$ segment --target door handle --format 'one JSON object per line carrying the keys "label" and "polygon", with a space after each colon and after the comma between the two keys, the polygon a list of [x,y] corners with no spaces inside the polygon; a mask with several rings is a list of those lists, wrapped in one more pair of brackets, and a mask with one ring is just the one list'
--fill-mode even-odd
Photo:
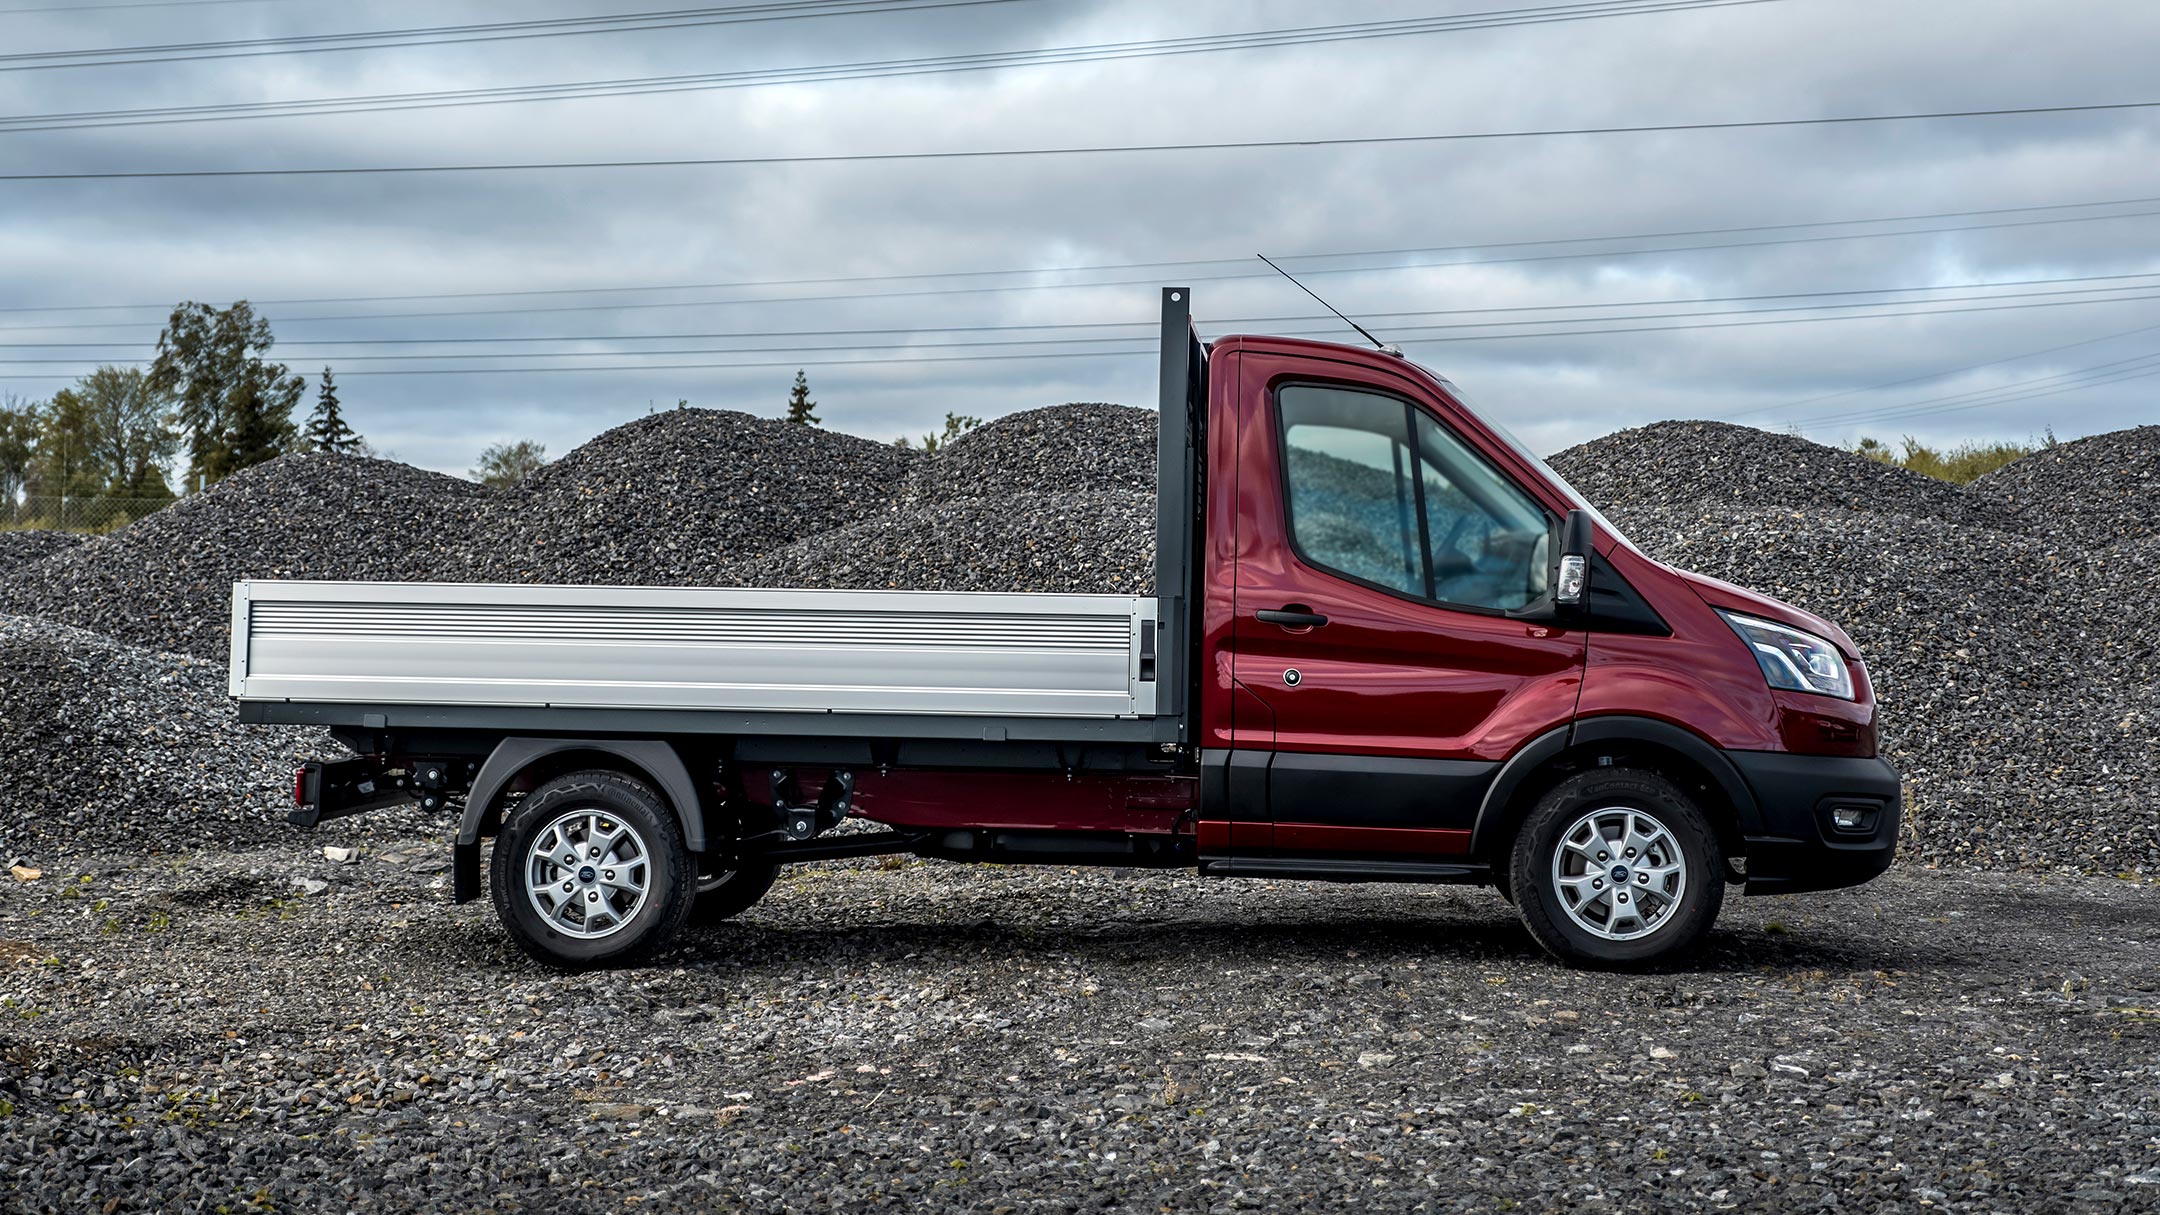
{"label": "door handle", "polygon": [[1261,622],[1294,629],[1325,626],[1329,619],[1326,615],[1314,612],[1303,605],[1292,604],[1280,609],[1263,609],[1256,612],[1254,617]]}

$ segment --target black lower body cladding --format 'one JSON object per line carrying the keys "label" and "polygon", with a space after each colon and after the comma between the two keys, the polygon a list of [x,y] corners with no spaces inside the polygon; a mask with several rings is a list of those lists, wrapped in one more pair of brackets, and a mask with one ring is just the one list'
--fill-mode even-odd
{"label": "black lower body cladding", "polygon": [[1885,872],[1893,861],[1903,811],[1899,774],[1884,759],[1816,756],[1772,752],[1726,751],[1754,794],[1761,812],[1761,831],[1746,836],[1747,894],[1785,894],[1842,888],[1862,884]]}

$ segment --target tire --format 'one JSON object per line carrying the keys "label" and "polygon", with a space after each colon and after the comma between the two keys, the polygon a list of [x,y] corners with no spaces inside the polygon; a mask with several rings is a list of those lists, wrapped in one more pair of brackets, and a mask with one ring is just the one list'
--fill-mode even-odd
{"label": "tire", "polygon": [[1574,775],[1547,792],[1525,817],[1510,851],[1509,881],[1519,916],[1538,943],[1552,955],[1575,966],[1615,969],[1645,965],[1678,955],[1696,945],[1715,921],[1724,898],[1725,860],[1721,845],[1701,810],[1673,783],[1651,770],[1603,768]]}
{"label": "tire", "polygon": [[650,955],[674,937],[686,921],[697,895],[694,864],[683,844],[678,819],[666,802],[644,783],[616,771],[584,770],[554,778],[523,800],[495,840],[491,868],[491,892],[498,916],[521,949],[540,962],[569,971],[628,964]]}
{"label": "tire", "polygon": [[[697,894],[690,917],[692,923],[703,925],[717,924],[734,916],[754,905],[769,891],[776,878],[777,867],[771,863],[737,862],[737,868],[722,870],[715,874],[699,873]],[[719,859],[716,854],[708,852],[707,856]]]}

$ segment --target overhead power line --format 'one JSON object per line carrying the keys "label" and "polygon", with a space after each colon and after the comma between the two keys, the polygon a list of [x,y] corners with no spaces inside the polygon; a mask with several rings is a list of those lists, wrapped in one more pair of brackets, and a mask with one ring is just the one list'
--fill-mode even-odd
{"label": "overhead power line", "polygon": [[[1276,260],[1297,263],[1304,273],[1364,273],[1397,269],[1509,264],[1541,258],[1489,258],[1458,262],[1406,263],[1399,259],[1428,255],[1666,240],[2012,216],[2160,204],[2160,195],[2104,200],[1841,219],[1447,245],[1327,251],[1277,255]],[[1243,270],[1251,259],[1238,257],[749,280],[329,297],[248,297],[256,306],[293,306],[775,288],[805,286],[912,284],[935,280],[1039,276],[1144,270],[1197,274],[1213,267],[1237,267],[1240,273],[1221,277],[1271,277],[1265,272]],[[2155,216],[2158,210],[2059,215],[2026,221],[1957,225],[1811,236],[1803,241],[1836,241]],[[163,313],[173,306],[170,301],[138,304],[17,305],[0,308],[0,313],[144,310]],[[1575,258],[1695,251],[1785,242],[1763,241],[1728,244],[1662,245],[1559,255]],[[1076,283],[1031,283],[1012,288],[960,287],[944,289],[955,293],[1121,285],[1155,282],[1154,278]],[[1398,259],[1376,266],[1330,267],[1310,265],[1318,260]],[[441,316],[464,313],[379,314]],[[778,302],[771,299],[715,302]],[[809,298],[866,298],[854,295]]]}
{"label": "overhead power line", "polygon": [[522,40],[565,36],[653,31],[879,13],[921,11],[1029,2],[1034,0],[770,0],[766,2],[654,12],[316,35],[298,35],[252,39],[0,54],[0,72],[52,70],[165,63],[311,53]]}
{"label": "overhead power line", "polygon": [[[1658,314],[1643,317],[1567,318],[1545,322],[1499,322],[1404,325],[1380,321],[1389,337],[1409,344],[1474,342],[1672,332],[1870,319],[1899,319],[1968,313],[2160,300],[2160,284],[2147,284],[2139,294],[2064,299],[2061,292],[1814,307],[1820,315],[1760,317],[1794,308]],[[843,366],[858,363],[964,361],[971,359],[1086,357],[1144,354],[1155,349],[1151,344],[1111,350],[1038,350],[1042,346],[1097,345],[1135,339],[1126,335],[1088,338],[1044,338],[972,342],[673,350],[568,352],[520,351],[492,354],[335,356],[341,362],[524,358],[638,358],[689,355],[787,353],[798,363],[815,354],[820,365]],[[934,357],[853,359],[831,357],[857,351],[1015,348],[1028,347],[1026,353]],[[651,370],[785,365],[750,363],[659,364],[635,363],[583,367],[498,367],[507,372],[586,370],[628,372]],[[147,363],[149,359],[89,360],[71,358],[0,358],[0,365],[86,366],[93,362]],[[1331,326],[1313,330],[1276,331],[1279,336],[1326,336],[1338,330]],[[1541,325],[1587,325],[1615,324],[1597,328],[1537,328]],[[447,374],[474,369],[434,368]]]}
{"label": "overhead power line", "polygon": [[0,116],[0,133],[81,129],[399,111],[688,92],[1062,65],[1450,33],[1640,15],[1788,2],[1784,0],[1594,0],[1590,2],[1384,21],[1372,21],[1084,45],[778,68],[532,85],[219,104]]}
{"label": "overhead power line", "polygon": [[2160,353],[2133,358],[1938,399],[1949,403],[1912,402],[1838,419],[1813,421],[1807,424],[1852,426],[1916,420],[2016,403],[2160,375]]}
{"label": "overhead power line", "polygon": [[1785,129],[1924,121],[2124,112],[2160,108],[2160,101],[2128,102],[1696,123],[1677,123],[1373,136],[928,151],[478,164],[140,170],[0,174],[0,182],[339,177],[358,175],[415,175],[584,170],[854,164],[1307,148],[1364,147],[1581,136]]}
{"label": "overhead power line", "polygon": [[[1761,313],[1985,300],[2007,300],[2159,289],[2160,271],[2142,273],[2059,277],[1988,282],[1857,288],[1712,297],[1597,300],[1548,304],[1399,311],[1360,310],[1360,317],[1379,326],[1437,317],[1517,316],[1538,313],[1574,313],[1589,310],[1678,308],[1696,305],[1821,300],[1849,301],[1857,296],[1892,296],[1980,290],[2001,294],[1829,303],[1781,303],[1776,307],[1736,310]],[[1147,330],[1158,322],[1143,316],[1129,321],[962,325],[802,330],[762,330],[691,333],[618,333],[491,335],[440,337],[305,338],[280,343],[280,350],[316,350],[329,347],[418,346],[803,339],[853,339],[961,334],[1042,334],[1047,336],[1014,339],[1006,344],[1032,344],[1063,341],[1118,341],[1143,336],[1132,331],[1091,338],[1061,337],[1078,331]],[[1330,322],[1328,314],[1208,318],[1214,327],[1268,328]],[[1608,317],[1550,316],[1528,321],[1473,321],[1452,327],[1469,328],[1652,318],[1669,314],[1642,313]],[[0,349],[136,349],[141,342],[0,342]],[[2095,282],[2117,285],[2058,291],[2010,291],[2018,287],[2054,287]],[[419,355],[390,357],[517,357],[540,352],[514,351],[500,355]],[[863,349],[852,341],[807,349]],[[643,354],[651,351],[625,350],[593,353]],[[1729,315],[1728,311],[1668,315]],[[709,351],[673,351],[664,353],[713,353]]]}
{"label": "overhead power line", "polygon": [[[1628,239],[1624,237],[1595,237],[1404,250],[1306,254],[1293,257],[1304,274],[1380,273],[1394,270],[1530,264],[1556,260],[1612,258],[1909,236],[2153,216],[2160,210],[2074,215],[1902,229],[1897,231],[1842,233],[1444,261],[1399,260],[1392,264],[1361,266],[1308,266],[1305,261],[1326,258],[1395,256],[1400,259],[1428,252],[1461,252],[1489,248],[1536,247]],[[814,302],[913,299],[937,296],[1154,285],[1162,275],[1078,282],[936,287],[895,291],[840,292],[808,295],[768,295],[718,299],[321,314],[278,317],[279,325],[351,320],[387,320],[612,312]],[[1177,268],[1175,276],[1199,283],[1270,277],[1272,272],[1245,270],[1243,258],[1035,270],[1002,270],[644,287],[572,288],[527,292],[452,293],[425,295],[251,300],[261,306],[333,303],[748,288],[823,283],[884,283],[928,278],[1057,273],[1146,267]],[[0,326],[0,333],[132,328],[148,321],[108,321]],[[1924,217],[1900,217],[1696,231],[1753,233],[1892,222]],[[1,311],[54,312],[118,310],[170,310],[171,303],[132,305],[25,306]],[[2095,202],[1942,214],[1974,217],[2117,205]],[[1663,239],[1688,233],[1645,234],[1646,238]],[[1241,267],[1210,273],[1204,267],[1222,265]]]}
{"label": "overhead power line", "polygon": [[89,3],[0,8],[0,16],[57,12],[75,13],[93,11],[164,8],[189,8],[243,4],[290,4],[304,2],[308,0],[128,0],[120,3]]}
{"label": "overhead power line", "polygon": [[1722,417],[1729,419],[1771,412],[1791,411],[1807,405],[1877,392],[1892,388],[1950,379],[1973,372],[2058,352],[2114,341],[2122,338],[2160,330],[2160,324],[2151,324],[2071,342],[1957,367],[1855,388],[1851,388],[1778,404],[1722,413]]}

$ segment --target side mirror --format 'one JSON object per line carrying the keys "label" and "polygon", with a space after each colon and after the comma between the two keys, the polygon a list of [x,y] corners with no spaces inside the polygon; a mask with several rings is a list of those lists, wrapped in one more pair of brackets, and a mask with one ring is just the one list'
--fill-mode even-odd
{"label": "side mirror", "polygon": [[1569,511],[1562,525],[1558,569],[1552,593],[1555,606],[1568,609],[1579,609],[1587,604],[1587,565],[1592,543],[1592,530],[1589,513],[1579,508]]}

